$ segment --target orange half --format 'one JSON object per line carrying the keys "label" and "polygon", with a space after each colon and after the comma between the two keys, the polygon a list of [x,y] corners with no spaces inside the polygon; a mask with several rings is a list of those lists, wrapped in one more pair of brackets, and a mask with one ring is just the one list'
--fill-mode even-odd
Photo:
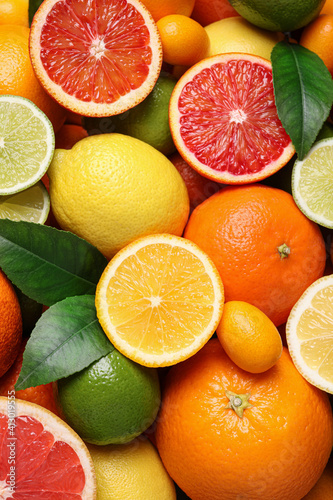
{"label": "orange half", "polygon": [[108,116],[121,113],[141,102],[151,91],[159,75],[162,62],[162,48],[158,29],[151,15],[139,0],[110,0],[104,1],[92,0],[85,2],[81,0],[44,0],[35,14],[31,25],[30,38],[30,56],[36,75],[47,92],[66,108],[85,116]]}
{"label": "orange half", "polygon": [[278,117],[274,96],[271,62],[258,56],[240,53],[228,53],[213,56],[203,60],[191,67],[178,81],[171,97],[169,111],[171,133],[176,147],[185,160],[203,176],[221,183],[232,184],[241,184],[259,181],[271,175],[284,166],[294,154],[295,150]]}
{"label": "orange half", "polygon": [[181,237],[165,234],[159,234],[141,238],[122,249],[109,263],[103,273],[96,289],[96,306],[98,318],[106,334],[115,347],[127,357],[143,365],[154,367],[172,365],[193,355],[206,343],[213,334],[221,318],[224,300],[224,293],[221,279],[215,266],[208,256],[195,244]]}

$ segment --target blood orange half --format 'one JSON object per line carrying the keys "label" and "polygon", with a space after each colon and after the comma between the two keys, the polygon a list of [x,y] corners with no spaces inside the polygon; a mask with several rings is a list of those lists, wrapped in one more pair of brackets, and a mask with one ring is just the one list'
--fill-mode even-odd
{"label": "blood orange half", "polygon": [[156,24],[148,11],[139,0],[44,0],[33,18],[30,34],[30,55],[35,72],[43,87],[63,106],[84,116],[108,116],[121,113],[142,101],[151,91],[159,75],[162,62],[162,48],[159,34]]}
{"label": "blood orange half", "polygon": [[259,181],[269,176],[284,166],[293,155],[295,150],[278,117],[275,104],[271,63],[267,60],[255,55],[235,53],[215,55],[203,60],[190,68],[177,82],[170,100],[170,128],[176,147],[185,160],[202,175],[219,182],[230,184],[241,184]]}
{"label": "blood orange half", "polygon": [[96,491],[95,472],[89,452],[81,438],[64,422],[52,413],[36,404],[8,397],[0,397],[0,499],[29,500],[96,500]]}

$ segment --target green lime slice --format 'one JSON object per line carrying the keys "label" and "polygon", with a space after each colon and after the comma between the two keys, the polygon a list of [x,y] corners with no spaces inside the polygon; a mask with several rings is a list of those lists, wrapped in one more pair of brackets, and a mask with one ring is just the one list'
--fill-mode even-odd
{"label": "green lime slice", "polygon": [[0,195],[7,195],[19,192],[31,186],[41,179],[50,164],[53,155],[55,138],[51,123],[43,112],[29,100],[22,97],[9,95],[0,95]]}
{"label": "green lime slice", "polygon": [[26,221],[43,224],[47,219],[50,209],[50,201],[49,194],[41,180],[34,185],[21,192],[12,195],[0,196],[0,218],[2,219],[7,218],[14,221]]}
{"label": "green lime slice", "polygon": [[292,194],[295,201],[299,208],[308,218],[324,227],[333,228],[333,138],[328,138],[319,141],[312,147],[307,155],[302,161],[296,160],[293,168],[292,177]]}

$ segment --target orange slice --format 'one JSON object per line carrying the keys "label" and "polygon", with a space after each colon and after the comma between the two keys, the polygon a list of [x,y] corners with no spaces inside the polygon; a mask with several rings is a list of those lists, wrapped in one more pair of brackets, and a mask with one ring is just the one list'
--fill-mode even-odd
{"label": "orange slice", "polygon": [[191,67],[177,82],[170,100],[170,127],[174,142],[179,152],[188,163],[202,175],[218,182],[230,184],[241,184],[259,181],[271,175],[284,166],[293,155],[295,150],[278,117],[275,104],[271,63],[267,60],[254,55],[235,53],[227,53],[213,56],[203,60]]}
{"label": "orange slice", "polygon": [[0,499],[6,499],[25,500],[29,498],[36,500],[96,500],[96,483],[94,467],[87,447],[81,439],[66,423],[49,411],[36,404],[10,397],[0,397],[0,454],[1,458],[0,475]]}
{"label": "orange slice", "polygon": [[222,282],[215,266],[207,255],[195,244],[183,238],[167,234],[159,234],[140,238],[122,249],[109,263],[103,273],[96,289],[96,307],[99,320],[107,336],[119,351],[132,360],[146,366],[156,367],[171,365],[188,358],[194,354],[207,342],[214,332],[222,316],[224,294]]}
{"label": "orange slice", "polygon": [[108,116],[121,113],[141,102],[151,91],[159,75],[162,62],[162,49],[158,29],[151,15],[139,0],[111,0],[100,2],[93,0],[86,2],[79,0],[44,0],[33,18],[30,35],[30,57],[37,76],[44,88],[61,104],[70,110],[85,116]]}

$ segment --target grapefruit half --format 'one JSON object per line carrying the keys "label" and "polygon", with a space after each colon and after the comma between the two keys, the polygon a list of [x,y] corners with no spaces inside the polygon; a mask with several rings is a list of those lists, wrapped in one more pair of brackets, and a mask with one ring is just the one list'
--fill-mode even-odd
{"label": "grapefruit half", "polygon": [[62,420],[49,411],[36,404],[9,397],[0,397],[0,499],[6,499],[25,500],[29,499],[40,500],[96,500],[96,491],[95,472],[89,452],[81,438]]}
{"label": "grapefruit half", "polygon": [[47,92],[66,108],[85,116],[109,116],[121,113],[141,102],[152,90],[160,72],[162,61],[162,48],[158,29],[150,13],[139,0],[111,0],[105,1],[91,0],[87,3],[80,0],[44,0],[35,14],[31,25],[30,36],[30,57],[37,77]]}
{"label": "grapefruit half", "polygon": [[278,117],[274,96],[271,62],[258,56],[241,53],[227,53],[213,56],[203,60],[190,68],[178,81],[171,96],[169,108],[170,127],[174,142],[179,152],[188,163],[203,176],[221,183],[232,184],[240,184],[256,182],[270,176],[285,165],[293,155],[295,150]]}

